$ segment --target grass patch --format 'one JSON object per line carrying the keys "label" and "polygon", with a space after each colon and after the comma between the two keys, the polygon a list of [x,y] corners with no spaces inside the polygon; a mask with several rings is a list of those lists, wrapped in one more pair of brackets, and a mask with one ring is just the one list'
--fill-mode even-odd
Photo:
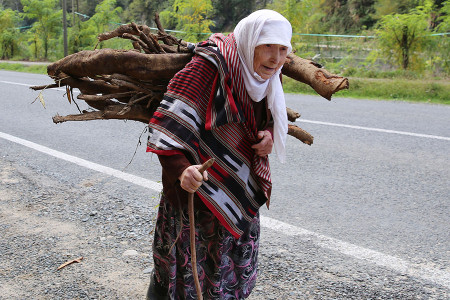
{"label": "grass patch", "polygon": [[[446,80],[414,79],[398,78],[365,78],[349,77],[350,89],[337,92],[333,97],[345,97],[371,99],[398,100],[416,102],[421,102],[445,104],[450,105],[450,82]],[[0,70],[6,70],[42,74],[47,74],[47,65],[29,65],[25,63],[6,63],[4,62],[0,64]],[[288,77],[284,76],[283,80],[284,92],[289,93],[318,95],[309,85],[307,85],[296,81]],[[399,75],[397,74],[388,74],[391,75]]]}
{"label": "grass patch", "polygon": [[31,65],[19,63],[11,63],[1,62],[0,65],[0,70],[7,70],[12,71],[23,72],[41,74],[47,74],[47,66],[45,65]]}
{"label": "grass patch", "polygon": [[[395,100],[399,100],[415,102],[421,102],[445,104],[450,105],[450,82],[443,80],[419,80],[397,79],[399,78],[389,79],[357,78],[349,78],[350,89],[336,92],[333,97],[346,97],[372,99]],[[286,77],[283,80],[284,91],[288,93],[295,93],[317,95],[317,93],[309,86]]]}

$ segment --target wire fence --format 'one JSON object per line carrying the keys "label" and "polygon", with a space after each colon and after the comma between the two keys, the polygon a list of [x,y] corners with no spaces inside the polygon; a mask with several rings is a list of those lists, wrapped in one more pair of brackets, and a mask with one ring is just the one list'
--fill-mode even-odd
{"label": "wire fence", "polygon": [[[380,71],[390,71],[398,69],[398,65],[392,57],[381,52],[378,41],[377,35],[354,35],[320,34],[293,33],[292,43],[297,55],[312,60],[329,68],[336,67],[336,71],[346,69],[365,68]],[[411,53],[412,60],[411,64],[415,71],[428,71],[434,75],[441,76],[450,76],[450,40],[449,38],[450,32],[436,33],[426,35],[430,38],[427,44],[418,52]],[[181,38],[187,35],[207,36],[212,34],[211,32],[205,33],[192,33],[176,30],[165,30]]]}
{"label": "wire fence", "polygon": [[[335,66],[337,70],[348,69],[356,69],[360,68],[368,70],[387,71],[402,69],[396,57],[393,48],[389,52],[381,50],[378,38],[374,36],[329,35],[323,34],[299,34],[294,36],[293,41],[298,54],[305,58],[311,59],[329,68]],[[448,77],[450,74],[450,42],[449,33],[441,33],[437,34],[430,34],[420,50],[415,50],[410,52],[410,69],[416,71],[424,71],[435,76],[443,76]]]}
{"label": "wire fence", "polygon": [[[337,65],[337,69],[347,68],[347,69],[364,67],[367,68],[375,67],[382,70],[389,70],[397,67],[389,57],[380,55],[379,46],[377,43],[377,36],[373,35],[349,35],[302,33],[293,33],[292,43],[297,54],[305,58],[313,60],[321,64],[330,66]],[[416,65],[422,66],[418,69],[426,70],[425,69],[437,74],[450,75],[450,51],[448,51],[450,46],[449,39],[450,32],[429,34],[431,42],[422,49],[420,53],[415,53],[411,56],[418,57]],[[213,33],[211,32],[199,32],[197,33],[166,29],[167,32],[181,38],[188,36],[198,36],[200,41]],[[86,20],[91,16],[77,12],[73,12]],[[15,28],[22,31],[29,30],[32,26],[24,26]],[[112,23],[112,25],[124,25],[119,23]],[[150,27],[151,30],[157,31],[157,28]]]}

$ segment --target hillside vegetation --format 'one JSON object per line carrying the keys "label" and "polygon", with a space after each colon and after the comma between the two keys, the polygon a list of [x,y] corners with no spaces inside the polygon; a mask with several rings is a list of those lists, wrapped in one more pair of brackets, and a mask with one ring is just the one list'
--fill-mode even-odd
{"label": "hillside vegetation", "polygon": [[[338,95],[369,97],[387,97],[397,99],[446,102],[450,97],[447,83],[450,72],[449,59],[450,1],[412,0],[391,1],[387,0],[257,0],[250,1],[224,0],[172,0],[166,1],[152,0],[2,0],[0,4],[0,58],[4,60],[55,61],[69,54],[96,48],[131,48],[131,44],[123,39],[115,39],[97,43],[97,34],[112,30],[121,24],[133,22],[154,27],[154,14],[158,13],[165,28],[179,38],[193,42],[204,40],[213,32],[230,32],[240,19],[257,9],[267,8],[276,10],[285,16],[292,24],[294,33],[292,42],[297,55],[318,62],[332,72],[351,78],[351,90]],[[287,91],[307,92],[309,88],[287,81]],[[0,68],[7,69],[15,66],[1,64]],[[407,90],[401,92],[395,90],[403,87]],[[392,92],[385,91],[393,86]]]}

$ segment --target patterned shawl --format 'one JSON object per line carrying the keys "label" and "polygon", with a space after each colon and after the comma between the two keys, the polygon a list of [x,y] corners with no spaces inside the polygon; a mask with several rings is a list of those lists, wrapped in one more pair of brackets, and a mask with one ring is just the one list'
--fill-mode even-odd
{"label": "patterned shawl", "polygon": [[257,130],[252,101],[246,91],[241,72],[241,68],[233,32],[229,35],[214,34],[205,42],[197,44],[194,51],[197,55],[170,81],[167,91],[159,107],[150,121],[147,151],[160,155],[185,154],[192,164],[201,164],[210,158],[215,158],[215,162],[208,172],[208,178],[197,191],[199,197],[221,222],[236,238],[240,237],[259,209],[270,198],[271,186],[270,171],[268,158],[257,156],[251,146],[257,142]]}

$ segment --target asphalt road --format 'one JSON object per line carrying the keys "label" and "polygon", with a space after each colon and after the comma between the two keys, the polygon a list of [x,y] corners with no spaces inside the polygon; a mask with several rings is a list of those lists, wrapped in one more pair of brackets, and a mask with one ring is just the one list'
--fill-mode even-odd
{"label": "asphalt road", "polygon": [[[299,264],[307,264],[317,269],[327,270],[323,278],[332,276],[344,277],[357,289],[360,282],[386,293],[393,299],[422,298],[446,299],[449,295],[450,283],[450,184],[450,106],[336,98],[331,101],[312,96],[286,95],[287,106],[300,112],[302,116],[296,124],[315,136],[314,144],[310,147],[288,136],[286,165],[279,163],[275,155],[271,156],[272,173],[274,185],[270,210],[261,209],[263,234],[261,266],[269,266],[270,272],[262,272],[261,279],[278,278],[280,283],[270,287],[275,295],[278,288],[291,282],[278,273],[295,273]],[[76,107],[68,103],[63,90],[44,90],[45,109],[38,100],[32,103],[39,93],[30,90],[27,86],[51,83],[47,76],[0,71],[0,159],[20,164],[30,164],[68,184],[82,181],[90,170],[43,153],[7,138],[13,136],[97,164],[119,170],[155,182],[160,181],[160,170],[156,157],[145,152],[146,133],[141,135],[146,125],[137,122],[111,121],[72,122],[55,125],[50,118],[57,113],[62,115],[77,113]],[[144,189],[132,182],[125,183],[127,195],[133,195],[133,201],[147,201],[157,193],[153,189],[143,193]],[[297,264],[269,265],[280,256]],[[264,289],[258,288],[253,299],[266,299]],[[404,295],[405,289],[411,292]]]}

